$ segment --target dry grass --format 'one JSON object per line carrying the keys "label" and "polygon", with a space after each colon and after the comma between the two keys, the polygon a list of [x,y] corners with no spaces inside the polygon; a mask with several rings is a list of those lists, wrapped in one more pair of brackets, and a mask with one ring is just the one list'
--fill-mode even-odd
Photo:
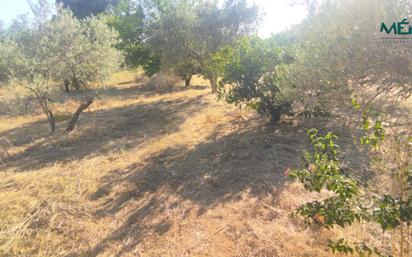
{"label": "dry grass", "polygon": [[283,174],[285,168],[299,164],[300,150],[306,147],[305,130],[313,125],[333,128],[341,138],[347,165],[355,169],[369,166],[358,159],[363,155],[352,144],[350,124],[325,120],[308,123],[301,120],[285,120],[275,128],[268,128],[253,112],[243,111],[215,100],[204,80],[196,79],[191,88],[160,86],[137,73],[124,72],[115,76],[110,85],[99,90],[100,98],[82,115],[77,128],[70,135],[63,132],[66,113],[71,113],[77,102],[69,101],[56,102],[54,107],[63,118],[58,121],[58,134],[52,138],[46,138],[48,127],[41,114],[1,116],[0,137],[7,141],[7,154],[0,167],[0,256],[133,256],[192,257],[208,256],[219,257],[332,256],[324,247],[325,240],[338,237],[344,234],[381,244],[376,238],[376,229],[365,224],[343,231],[338,229],[329,231],[303,227],[300,220],[292,215],[293,209],[317,196],[308,193],[300,186],[289,181]]}

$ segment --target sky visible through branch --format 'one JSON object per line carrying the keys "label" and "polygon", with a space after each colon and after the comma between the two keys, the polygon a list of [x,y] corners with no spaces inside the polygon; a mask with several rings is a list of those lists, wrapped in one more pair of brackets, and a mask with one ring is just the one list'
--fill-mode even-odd
{"label": "sky visible through branch", "polygon": [[261,23],[259,27],[259,36],[266,38],[273,34],[277,33],[290,27],[290,26],[298,23],[306,17],[307,13],[306,8],[302,5],[291,5],[291,0],[247,0],[251,3],[255,3],[259,8],[261,14],[263,15]]}
{"label": "sky visible through branch", "polygon": [[[307,12],[303,6],[294,6],[290,5],[290,0],[247,0],[251,3],[255,3],[259,8],[263,16],[259,29],[259,35],[264,38],[268,37],[273,33],[277,33],[293,25],[298,23],[306,16]],[[29,5],[26,0],[0,0],[0,20],[7,24],[18,15],[24,14],[29,12]]]}

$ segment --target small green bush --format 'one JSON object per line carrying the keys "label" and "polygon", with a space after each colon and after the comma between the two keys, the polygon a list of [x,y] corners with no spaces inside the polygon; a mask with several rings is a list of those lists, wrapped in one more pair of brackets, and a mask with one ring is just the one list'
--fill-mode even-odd
{"label": "small green bush", "polygon": [[281,52],[280,48],[275,47],[268,41],[255,37],[245,37],[236,42],[234,45],[225,48],[215,54],[214,59],[220,62],[222,78],[219,84],[218,93],[220,98],[224,99],[229,103],[233,103],[238,106],[247,106],[254,109],[263,116],[269,116],[272,124],[276,123],[280,120],[281,114],[289,112],[292,104],[290,88],[283,88],[280,77],[286,64],[281,64]]}
{"label": "small green bush", "polygon": [[[313,151],[304,151],[303,157],[304,163],[303,168],[293,170],[288,174],[302,183],[307,190],[319,192],[325,189],[334,194],[325,200],[309,202],[299,207],[296,212],[303,217],[308,224],[317,224],[328,229],[337,225],[343,227],[351,225],[356,221],[373,222],[379,224],[383,231],[391,231],[393,234],[398,227],[401,232],[399,250],[401,256],[408,256],[402,254],[410,254],[407,246],[410,242],[409,236],[402,231],[410,227],[412,220],[412,197],[411,180],[412,176],[411,149],[412,137],[406,136],[407,140],[397,140],[396,143],[405,147],[397,147],[398,151],[391,153],[401,158],[394,158],[401,163],[396,163],[395,177],[400,186],[400,193],[395,195],[387,194],[370,196],[367,192],[372,188],[367,188],[349,175],[344,173],[340,165],[339,154],[339,147],[335,142],[337,136],[330,132],[322,135],[315,129],[310,129],[308,134]],[[374,149],[385,137],[385,132],[379,119],[372,122],[367,109],[362,112],[362,129],[364,133],[360,139],[360,144],[371,145]],[[388,257],[375,247],[370,247],[362,242],[352,246],[342,238],[336,241],[329,241],[328,245],[334,253],[357,254],[361,256],[375,255]],[[363,206],[364,199],[368,199],[375,204],[368,206]],[[354,100],[355,108],[360,109]],[[402,153],[399,149],[403,149]]]}

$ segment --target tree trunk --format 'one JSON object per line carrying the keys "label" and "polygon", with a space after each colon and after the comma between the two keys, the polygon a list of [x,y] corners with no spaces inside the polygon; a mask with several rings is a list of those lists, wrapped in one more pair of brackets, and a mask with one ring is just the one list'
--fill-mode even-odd
{"label": "tree trunk", "polygon": [[76,90],[80,90],[81,85],[79,79],[75,77],[73,77],[72,82],[73,86]]}
{"label": "tree trunk", "polygon": [[185,77],[185,86],[186,88],[190,86],[190,83],[192,78],[192,74],[191,74]]}
{"label": "tree trunk", "polygon": [[53,114],[49,109],[48,114],[48,120],[50,127],[50,131],[51,129],[50,134],[53,135],[54,135],[56,130],[55,119]]}
{"label": "tree trunk", "polygon": [[281,115],[281,111],[277,109],[276,109],[272,111],[270,117],[270,124],[273,125],[277,124],[280,120]]}
{"label": "tree trunk", "polygon": [[42,96],[38,93],[36,91],[35,95],[36,94],[38,101],[47,117],[50,127],[50,135],[54,135],[55,133],[56,128],[55,123],[56,123],[55,120],[53,113],[50,109],[48,105],[48,99],[46,96]]}
{"label": "tree trunk", "polygon": [[217,78],[214,76],[212,75],[208,77],[211,87],[212,91],[212,93],[216,93],[217,91]]}
{"label": "tree trunk", "polygon": [[66,131],[70,132],[74,129],[79,117],[82,112],[86,109],[93,103],[93,99],[91,98],[89,99],[88,99],[86,103],[83,103],[81,104],[73,115],[73,116],[66,129]]}
{"label": "tree trunk", "polygon": [[70,83],[68,79],[65,79],[64,82],[64,92],[70,92],[70,86],[69,88],[70,84]]}
{"label": "tree trunk", "polygon": [[271,108],[270,121],[271,125],[277,124],[280,120],[282,114],[290,114],[291,110],[291,102],[285,102],[281,104]]}
{"label": "tree trunk", "polygon": [[55,119],[52,110],[50,109],[48,104],[49,100],[47,96],[47,95],[41,93],[41,91],[37,90],[32,87],[28,86],[26,86],[26,88],[33,92],[35,95],[42,109],[46,115],[47,116],[51,131],[50,132],[51,136],[55,134],[56,127],[55,129]]}

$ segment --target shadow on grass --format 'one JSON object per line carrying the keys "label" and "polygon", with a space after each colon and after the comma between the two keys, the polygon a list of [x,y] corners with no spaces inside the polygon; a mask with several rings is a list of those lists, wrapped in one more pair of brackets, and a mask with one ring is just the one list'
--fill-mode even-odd
{"label": "shadow on grass", "polygon": [[[89,113],[84,113],[81,117],[82,128],[80,133],[72,135],[61,135],[44,140],[31,146],[21,153],[11,156],[5,160],[5,168],[14,168],[21,172],[51,165],[57,162],[67,162],[82,159],[93,154],[98,155],[110,152],[125,150],[132,147],[136,147],[148,138],[152,139],[165,133],[172,133],[178,130],[179,125],[194,113],[198,111],[205,104],[201,96],[191,98],[165,101],[160,101],[148,104],[140,104]],[[1,133],[0,137],[7,136],[14,146],[24,145],[34,139],[31,136],[35,130],[39,135],[45,135],[49,132],[46,122],[37,122],[25,126]],[[58,124],[62,126],[65,124]]]}
{"label": "shadow on grass", "polygon": [[[95,201],[101,206],[95,213],[97,219],[103,216],[116,216],[121,213],[127,213],[124,223],[118,228],[92,248],[77,256],[96,256],[106,250],[113,244],[128,244],[118,250],[114,256],[121,256],[127,252],[133,252],[140,242],[154,235],[160,235],[168,231],[174,222],[165,214],[176,209],[180,209],[184,219],[192,210],[199,216],[219,205],[232,202],[241,201],[245,194],[260,199],[270,195],[279,195],[288,179],[283,172],[287,167],[296,167],[300,165],[301,150],[309,147],[306,134],[306,128],[280,124],[275,130],[259,127],[241,129],[228,135],[222,136],[219,127],[203,142],[190,149],[183,146],[171,146],[141,162],[133,164],[125,169],[112,171],[107,176],[102,178],[101,187],[91,195],[91,200]],[[346,147],[352,151],[347,157],[357,156],[361,155],[350,142]],[[130,189],[122,192],[117,192],[115,186],[123,184],[132,185]],[[345,137],[351,134],[341,135],[343,142],[347,143]],[[354,166],[361,165],[352,160]]]}
{"label": "shadow on grass", "polygon": [[[177,85],[158,87],[145,81],[146,77],[142,76],[134,80],[119,82],[115,84],[101,87],[78,90],[72,90],[68,92],[63,92],[63,89],[58,88],[49,94],[49,98],[52,103],[64,104],[66,102],[70,100],[81,102],[85,99],[86,96],[95,96],[103,98],[108,97],[118,97],[122,99],[126,99],[136,97],[145,97],[156,95],[162,95],[170,93],[181,92],[192,90],[204,90],[208,89],[208,86],[197,85],[193,85],[189,87],[185,87]],[[9,99],[6,101],[0,101],[0,116],[11,117],[15,117],[25,115],[30,115],[41,111],[37,100],[34,95],[29,94],[23,97],[17,97]]]}
{"label": "shadow on grass", "polygon": [[[99,206],[93,216],[97,219],[108,216],[126,215],[117,228],[88,250],[75,256],[96,256],[104,252],[114,243],[120,243],[121,247],[114,256],[120,256],[128,252],[133,252],[137,245],[145,239],[154,235],[161,235],[169,231],[174,222],[165,213],[178,208],[182,209],[183,218],[192,212],[199,216],[218,205],[238,201],[246,194],[259,198],[280,193],[286,180],[283,172],[286,167],[297,167],[300,163],[301,150],[308,147],[305,131],[307,127],[282,124],[270,129],[265,128],[261,124],[251,127],[246,120],[236,131],[226,136],[219,127],[201,143],[189,149],[181,145],[172,145],[164,149],[142,161],[132,164],[125,169],[112,171],[101,179],[101,187],[89,197]],[[15,169],[22,172],[51,165],[57,162],[67,162],[105,153],[137,147],[148,138],[153,139],[167,133],[175,133],[184,121],[203,108],[207,103],[202,96],[163,101],[147,104],[138,104],[107,110],[82,114],[80,133],[68,136],[64,135],[53,139],[35,144],[22,153],[12,156],[6,160],[6,167]],[[15,143],[26,144],[30,139],[25,137],[33,131],[41,131],[47,128],[47,123],[33,123],[23,127],[4,132],[0,136],[9,136]],[[106,96],[129,97],[156,94],[150,87],[137,85],[122,89],[110,88],[103,92]],[[350,151],[346,154],[352,163],[362,156],[352,144],[350,130],[342,126],[338,135]],[[115,187],[124,184],[133,186],[120,192]],[[193,88],[167,89],[167,93]],[[320,123],[316,123],[317,128],[327,127]],[[195,89],[204,90],[203,86]]]}
{"label": "shadow on grass", "polygon": [[120,87],[111,86],[103,88],[97,90],[97,94],[102,97],[119,97],[123,99],[133,97],[147,97],[157,95],[162,95],[171,93],[182,92],[192,90],[204,90],[208,89],[208,86],[195,85],[188,87],[177,86],[177,85],[165,87],[157,87],[153,85],[148,84],[136,83],[132,83],[128,87],[118,88]]}
{"label": "shadow on grass", "polygon": [[0,134],[0,138],[4,137],[7,138],[11,145],[15,147],[20,147],[38,140],[43,138],[48,135],[50,129],[49,125],[45,119],[40,121],[32,122],[16,128],[1,132]]}

